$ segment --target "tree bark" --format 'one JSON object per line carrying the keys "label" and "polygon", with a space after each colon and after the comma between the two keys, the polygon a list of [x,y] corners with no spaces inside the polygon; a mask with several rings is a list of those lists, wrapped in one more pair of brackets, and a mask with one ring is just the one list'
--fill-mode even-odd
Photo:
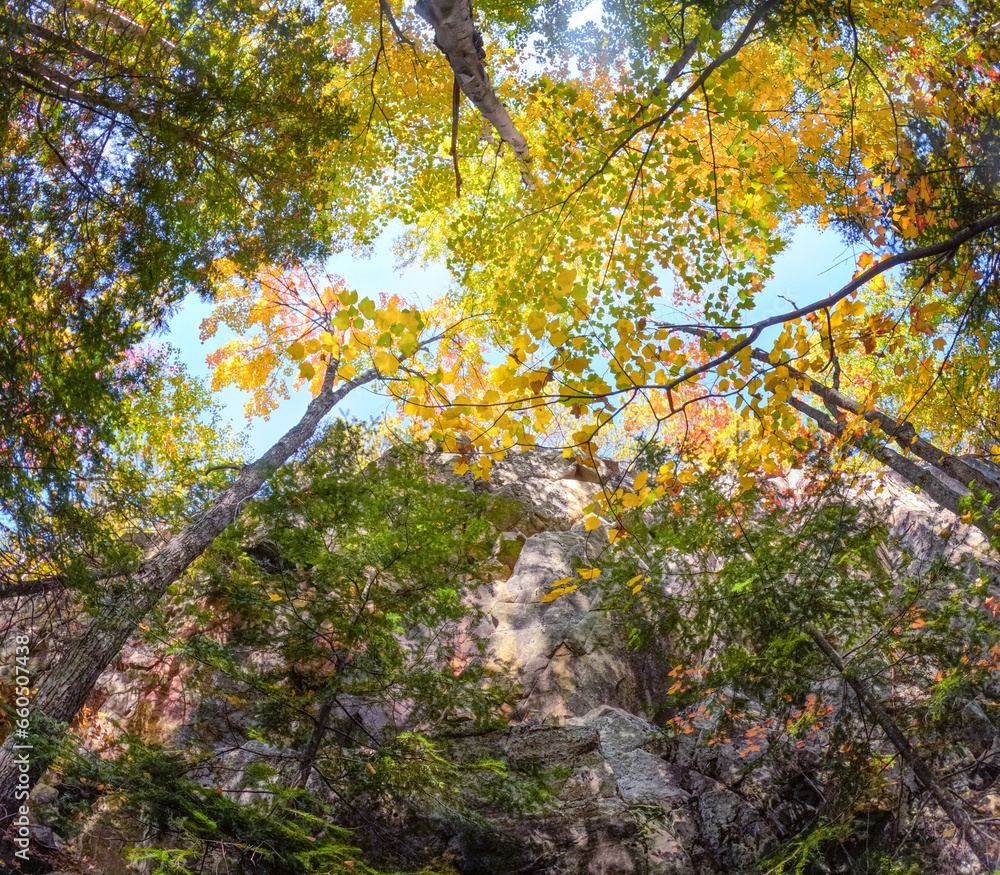
{"label": "tree bark", "polygon": [[[786,368],[791,376],[808,381],[810,391],[828,404],[863,417],[915,455],[966,486],[972,485],[976,489],[992,495],[994,507],[1000,499],[996,494],[997,488],[994,482],[977,469],[961,459],[943,450],[917,435],[912,425],[905,422],[898,422],[887,414],[876,409],[865,408],[858,402],[835,389],[819,382],[783,361],[780,365]],[[767,353],[755,348],[751,355],[756,360],[774,366]]]}
{"label": "tree bark", "polygon": [[[932,473],[888,447],[869,437],[851,437],[851,443],[859,449],[882,462],[906,480],[926,493],[939,505],[957,516],[961,516],[960,501],[962,496],[944,483]],[[811,419],[822,429],[835,437],[842,438],[846,429],[845,424],[828,416],[823,412],[792,396],[788,404]],[[989,538],[989,533],[984,525],[975,524]]]}
{"label": "tree bark", "polygon": [[481,35],[475,26],[471,0],[417,0],[415,11],[434,28],[435,43],[445,56],[454,72],[459,87],[478,110],[495,128],[503,141],[511,146],[522,168],[522,179],[530,189],[534,184],[530,169],[531,157],[526,139],[514,124],[506,108],[497,96],[483,62],[485,55]]}
{"label": "tree bark", "polygon": [[[170,585],[175,582],[227,526],[238,518],[243,505],[255,495],[267,479],[313,436],[322,418],[353,390],[376,379],[380,373],[373,367],[334,391],[333,384],[336,365],[332,362],[321,390],[300,421],[255,462],[245,468],[209,508],[142,563],[131,577],[111,587],[103,609],[79,638],[73,642],[45,678],[29,706],[33,727],[39,717],[61,724],[69,724],[92,693],[101,674],[121,650],[141,620],[157,604]],[[15,797],[20,770],[16,754],[23,754],[13,732],[0,748],[0,835],[6,830],[23,801]],[[33,786],[49,764],[39,755],[30,755],[29,786]]]}
{"label": "tree bark", "polygon": [[330,699],[322,703],[317,715],[314,719],[314,726],[309,740],[300,760],[300,768],[294,784],[295,787],[301,789],[306,787],[315,765],[321,747],[328,731],[330,716],[335,703]]}
{"label": "tree bark", "polygon": [[[962,517],[961,500],[963,496],[945,483],[932,472],[918,465],[879,441],[867,436],[851,436],[847,439],[857,448],[883,463],[913,485],[925,492],[941,507],[952,512],[958,517]],[[787,401],[790,406],[811,419],[822,429],[835,437],[843,438],[846,428],[844,423],[831,417],[792,395]],[[995,544],[999,534],[990,518],[971,520],[969,524],[978,529],[990,544]],[[923,442],[944,456],[948,455],[928,442]],[[996,496],[995,487],[991,494]]]}
{"label": "tree bark", "polygon": [[818,628],[810,623],[805,623],[802,628],[850,686],[867,712],[882,729],[900,756],[913,772],[919,782],[933,797],[951,821],[978,859],[985,872],[993,872],[997,856],[975,825],[961,802],[956,802],[938,782],[929,768],[917,754],[908,740],[896,726],[881,704],[855,672],[846,666],[839,654]]}

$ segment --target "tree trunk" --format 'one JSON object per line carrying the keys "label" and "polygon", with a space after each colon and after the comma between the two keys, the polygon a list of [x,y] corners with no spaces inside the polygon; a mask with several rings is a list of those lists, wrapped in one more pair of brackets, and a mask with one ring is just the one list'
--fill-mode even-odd
{"label": "tree trunk", "polygon": [[[900,445],[942,472],[966,486],[972,484],[973,488],[993,496],[992,506],[996,506],[1000,499],[996,492],[996,484],[980,471],[963,460],[943,450],[917,435],[912,425],[905,422],[898,422],[882,411],[867,408],[848,396],[815,380],[787,363],[781,363],[793,377],[808,381],[810,391],[828,404],[861,416],[891,437]],[[754,359],[774,366],[767,353],[755,348],[751,354]]]}
{"label": "tree trunk", "polygon": [[330,717],[335,702],[331,699],[323,702],[314,720],[314,726],[309,740],[300,760],[300,768],[294,786],[301,789],[306,787],[315,765],[321,747],[328,731]]}
{"label": "tree trunk", "polygon": [[459,87],[477,109],[494,127],[504,142],[511,146],[522,168],[522,179],[529,188],[534,185],[530,170],[531,158],[527,141],[515,125],[506,109],[497,96],[483,62],[485,58],[481,35],[475,26],[471,0],[417,0],[415,11],[434,28],[435,43],[445,56],[454,72]]}
{"label": "tree trunk", "polygon": [[906,737],[899,730],[881,704],[855,672],[845,665],[839,654],[817,627],[810,623],[805,623],[803,629],[842,676],[858,697],[864,708],[884,732],[905,763],[909,766],[920,783],[934,798],[979,860],[985,872],[992,872],[997,857],[971,819],[963,803],[954,799],[938,782],[928,766],[919,757]]}
{"label": "tree trunk", "polygon": [[[252,465],[247,466],[207,510],[168,541],[154,555],[143,561],[133,575],[110,588],[104,607],[81,636],[73,642],[45,678],[29,706],[33,727],[41,717],[48,723],[69,724],[92,693],[101,674],[121,650],[141,620],[157,604],[169,586],[174,583],[228,525],[237,520],[243,505],[255,495],[266,480],[314,434],[322,418],[358,386],[371,382],[380,375],[373,367],[334,391],[333,382],[336,367],[332,362],[322,388],[300,421]],[[22,802],[14,793],[26,785],[16,783],[21,773],[16,755],[26,753],[19,749],[13,732],[0,748],[0,830],[6,830]],[[29,786],[33,786],[49,764],[29,751]]]}
{"label": "tree trunk", "polygon": [[[863,436],[850,438],[852,445],[882,462],[910,483],[928,494],[937,504],[957,515],[961,514],[960,505],[961,495],[949,487],[932,472],[921,467],[889,447],[870,437]],[[788,402],[792,407],[810,418],[822,429],[835,437],[842,438],[847,426],[839,420],[835,420],[823,412],[792,396]]]}
{"label": "tree trunk", "polygon": [[[938,505],[959,517],[963,516],[960,504],[962,495],[949,487],[932,472],[923,468],[877,440],[867,436],[853,436],[848,439],[855,447],[882,462],[912,484],[928,494]],[[822,429],[835,437],[842,438],[847,426],[791,395],[788,404],[811,419]],[[974,519],[969,523],[981,531],[991,545],[997,539],[998,533],[992,528],[993,524],[990,519]],[[948,455],[939,450],[939,454]]]}

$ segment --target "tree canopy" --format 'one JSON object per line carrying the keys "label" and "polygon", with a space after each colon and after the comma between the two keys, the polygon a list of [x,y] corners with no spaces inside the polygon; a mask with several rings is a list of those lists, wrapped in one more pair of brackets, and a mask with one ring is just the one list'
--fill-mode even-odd
{"label": "tree canopy", "polygon": [[[351,391],[372,385],[388,397],[405,432],[461,453],[455,472],[485,478],[508,451],[548,443],[595,470],[601,447],[632,436],[667,447],[655,466],[597,496],[586,530],[608,517],[612,546],[636,540],[635,511],[684,494],[704,473],[726,469],[747,495],[766,477],[801,465],[816,442],[855,464],[888,466],[1000,545],[1000,373],[995,353],[1000,299],[1000,40],[989,0],[877,2],[605,2],[596,22],[569,27],[582,3],[231,0],[175,3],[21,0],[0,13],[0,211],[0,390],[9,401],[0,417],[3,583],[9,596],[55,591],[77,600],[90,616],[73,649],[52,665],[33,702],[54,723],[70,722],[129,635]],[[214,302],[203,339],[225,327],[234,336],[211,356],[215,389],[232,383],[251,393],[250,415],[270,414],[293,381],[307,382],[316,396],[306,414],[262,458],[249,462],[212,412],[209,396],[154,349],[140,347],[188,294]],[[447,263],[452,282],[432,303],[411,300],[406,289],[354,290],[325,270],[331,253],[365,253],[388,227],[399,228],[397,258]],[[853,252],[837,292],[821,298],[805,284],[774,316],[773,266],[797,227],[809,224],[842,235]],[[0,756],[0,778],[15,773],[9,742]]]}

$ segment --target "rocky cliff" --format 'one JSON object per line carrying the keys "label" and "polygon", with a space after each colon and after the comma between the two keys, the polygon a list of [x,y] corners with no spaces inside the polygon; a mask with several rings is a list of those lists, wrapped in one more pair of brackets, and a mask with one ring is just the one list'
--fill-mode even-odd
{"label": "rocky cliff", "polygon": [[[809,772],[821,737],[808,742],[797,761],[769,761],[766,742],[750,755],[731,739],[714,739],[709,718],[680,734],[668,724],[671,653],[630,644],[626,620],[609,590],[595,581],[555,600],[545,598],[555,580],[573,577],[581,563],[600,562],[608,547],[606,525],[590,533],[583,528],[583,510],[605,484],[623,476],[612,462],[593,469],[565,460],[559,452],[535,451],[510,457],[495,466],[490,482],[465,480],[469,489],[491,495],[498,532],[490,566],[492,582],[477,595],[483,616],[471,633],[486,644],[482,657],[493,671],[515,676],[520,686],[508,726],[473,732],[458,715],[444,734],[450,755],[462,761],[489,756],[505,761],[511,774],[543,788],[537,802],[520,811],[484,806],[479,820],[453,816],[444,808],[425,812],[369,810],[362,816],[379,819],[385,829],[358,834],[371,861],[393,865],[393,855],[380,836],[397,835],[428,867],[470,875],[523,872],[550,875],[699,875],[752,871],[811,824],[822,823],[826,776]],[[942,560],[980,578],[996,575],[997,562],[979,534],[892,476],[860,481],[855,498],[876,506],[890,533],[883,550],[915,569]],[[200,705],[184,693],[184,665],[136,643],[104,677],[91,709],[159,741],[189,734]],[[915,790],[906,824],[922,858],[920,872],[976,872],[977,862],[937,809]],[[970,738],[958,738],[950,769],[966,768],[962,788],[976,790],[981,822],[1000,806],[1000,797],[968,762],[982,766],[1000,751],[1000,736],[987,706],[973,701],[966,704]],[[101,872],[122,871],[122,848],[145,841],[140,824],[119,825],[97,810],[75,847]],[[282,753],[248,739],[240,726],[211,742],[223,753],[206,781],[238,794],[243,772],[258,759],[282,766]],[[803,871],[850,871],[858,836],[875,846],[897,811],[858,810],[869,825],[842,842],[844,853]],[[913,780],[891,762],[886,767],[886,783]],[[437,457],[434,469],[448,477],[457,456]],[[57,780],[52,778],[35,793],[38,801],[50,802]],[[671,586],[667,569],[651,570],[652,586]],[[803,486],[795,477],[782,485],[793,491]]]}

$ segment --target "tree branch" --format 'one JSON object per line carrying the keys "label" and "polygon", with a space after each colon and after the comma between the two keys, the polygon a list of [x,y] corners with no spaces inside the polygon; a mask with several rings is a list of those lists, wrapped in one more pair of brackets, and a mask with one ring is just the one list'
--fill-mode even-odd
{"label": "tree branch", "polygon": [[[668,92],[670,88],[683,72],[700,45],[700,36],[695,36],[687,41],[678,57],[661,80],[650,92],[652,97],[659,97]],[[740,4],[734,0],[730,0],[723,5],[709,22],[713,30],[721,30],[722,26],[731,19]],[[643,116],[649,107],[648,103],[639,109],[630,120],[634,122]],[[745,28],[744,33],[749,33]]]}
{"label": "tree branch", "polygon": [[[569,199],[583,190],[609,167],[614,158],[630,144],[639,134],[648,129],[666,123],[674,112],[692,95],[704,87],[706,82],[719,66],[736,56],[749,39],[754,29],[766,15],[777,0],[770,0],[757,8],[732,46],[709,63],[686,89],[672,101],[667,109],[632,130],[617,143],[606,156],[597,169],[587,175],[560,203],[565,204]],[[672,81],[665,77],[654,90],[665,89]],[[633,115],[631,121],[637,121],[649,107],[645,107]],[[683,69],[678,69],[674,75],[675,80]],[[697,45],[697,41],[693,41],[692,54]]]}
{"label": "tree branch", "polygon": [[[737,341],[723,353],[688,371],[662,386],[650,387],[670,391],[732,359],[743,350],[752,346],[767,328],[785,323],[834,305],[876,277],[896,266],[952,252],[965,243],[986,232],[1000,226],[1000,212],[996,212],[967,226],[945,241],[913,249],[891,256],[863,272],[836,292],[825,298],[794,310],[745,326],[720,326],[719,329],[731,327],[735,330],[749,330],[749,334]],[[683,331],[706,338],[711,335],[707,329],[695,326],[680,326],[657,321],[659,327]]]}
{"label": "tree branch", "polygon": [[452,110],[452,122],[450,152],[452,159],[456,180],[456,197],[461,197],[461,191],[462,179],[458,161],[457,139],[460,109],[461,91],[457,77],[455,77],[453,85]]}
{"label": "tree branch", "polygon": [[26,59],[10,67],[22,85],[41,95],[62,102],[69,102],[86,109],[99,109],[119,114],[129,119],[135,124],[151,131],[169,131],[185,142],[223,159],[250,172],[250,168],[236,151],[217,142],[212,142],[186,127],[164,117],[164,113],[156,114],[148,112],[129,99],[118,100],[102,93],[82,90],[79,81],[35,59]]}
{"label": "tree branch", "polygon": [[418,0],[414,10],[434,28],[435,43],[448,60],[460,88],[479,111],[495,128],[503,141],[511,146],[521,166],[522,181],[530,189],[534,189],[534,180],[531,170],[531,157],[527,141],[515,125],[505,107],[497,96],[483,62],[485,55],[481,35],[474,24],[471,0]]}
{"label": "tree branch", "polygon": [[916,753],[909,741],[895,725],[889,715],[861,678],[845,664],[839,654],[817,627],[810,623],[804,623],[802,627],[831,664],[835,667],[855,693],[865,709],[882,729],[895,749],[910,768],[920,783],[934,798],[979,860],[986,873],[994,870],[995,855],[963,806],[955,801],[936,779],[930,769]]}
{"label": "tree branch", "polygon": [[404,35],[395,18],[391,8],[386,0],[380,0],[379,5],[381,14],[387,19],[399,42],[408,46],[412,49],[415,49],[415,42]]}

